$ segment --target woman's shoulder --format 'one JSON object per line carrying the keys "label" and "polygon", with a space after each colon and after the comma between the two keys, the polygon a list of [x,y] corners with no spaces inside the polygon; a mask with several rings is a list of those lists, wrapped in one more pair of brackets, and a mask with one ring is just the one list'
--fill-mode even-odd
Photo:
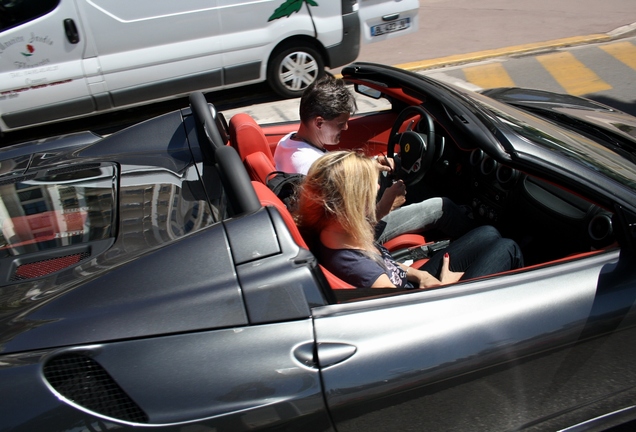
{"label": "woman's shoulder", "polygon": [[351,257],[351,259],[360,260],[371,259],[361,250],[356,249],[340,248],[333,248],[326,246],[320,241],[320,248],[322,252],[326,255],[332,256],[347,257]]}

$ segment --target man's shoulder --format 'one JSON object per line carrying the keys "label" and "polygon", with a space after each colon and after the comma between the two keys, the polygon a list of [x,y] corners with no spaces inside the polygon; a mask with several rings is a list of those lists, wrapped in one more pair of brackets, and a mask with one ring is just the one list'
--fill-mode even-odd
{"label": "man's shoulder", "polygon": [[311,164],[323,154],[320,150],[302,141],[298,141],[291,138],[293,134],[289,134],[280,141],[275,151],[274,158],[277,170],[292,173],[298,173],[307,174]]}
{"label": "man's shoulder", "polygon": [[277,147],[288,148],[297,148],[302,142],[294,140],[292,138],[295,134],[295,132],[291,132],[280,139]]}

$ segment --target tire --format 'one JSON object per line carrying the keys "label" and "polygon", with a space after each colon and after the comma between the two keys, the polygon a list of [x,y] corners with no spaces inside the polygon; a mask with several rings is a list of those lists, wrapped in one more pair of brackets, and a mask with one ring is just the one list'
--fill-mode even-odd
{"label": "tire", "polygon": [[303,45],[299,46],[290,46],[284,47],[276,52],[272,57],[268,65],[267,80],[271,88],[279,95],[285,98],[293,98],[300,97],[305,89],[319,78],[324,75],[324,61],[321,55],[312,47]]}

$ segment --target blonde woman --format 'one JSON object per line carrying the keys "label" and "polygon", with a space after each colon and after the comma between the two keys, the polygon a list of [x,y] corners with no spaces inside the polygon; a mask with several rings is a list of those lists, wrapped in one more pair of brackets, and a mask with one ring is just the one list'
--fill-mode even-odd
{"label": "blonde woman", "polygon": [[396,262],[387,250],[376,242],[374,232],[376,222],[376,200],[379,170],[376,163],[363,155],[348,151],[328,152],[313,163],[301,187],[297,215],[297,220],[301,230],[319,240],[313,249],[319,260],[328,270],[347,282],[357,287],[390,288],[428,288],[521,267],[523,262],[519,247],[514,241],[502,238],[495,228],[488,226],[476,228],[453,242],[448,248],[437,253],[420,270]]}

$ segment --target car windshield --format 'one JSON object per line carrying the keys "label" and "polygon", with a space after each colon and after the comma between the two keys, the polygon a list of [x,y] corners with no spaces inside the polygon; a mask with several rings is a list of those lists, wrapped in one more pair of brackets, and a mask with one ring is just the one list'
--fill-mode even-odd
{"label": "car windshield", "polygon": [[539,144],[546,148],[560,153],[591,169],[601,173],[619,183],[631,189],[636,191],[636,166],[631,160],[620,153],[613,146],[605,146],[600,143],[574,131],[554,125],[525,112],[480,95],[471,95],[473,100],[486,109],[522,137],[531,142]]}
{"label": "car windshield", "polygon": [[15,256],[110,238],[114,235],[116,171],[114,166],[105,164],[94,164],[66,169],[54,169],[40,175],[25,175],[5,180],[0,183],[0,258]]}

